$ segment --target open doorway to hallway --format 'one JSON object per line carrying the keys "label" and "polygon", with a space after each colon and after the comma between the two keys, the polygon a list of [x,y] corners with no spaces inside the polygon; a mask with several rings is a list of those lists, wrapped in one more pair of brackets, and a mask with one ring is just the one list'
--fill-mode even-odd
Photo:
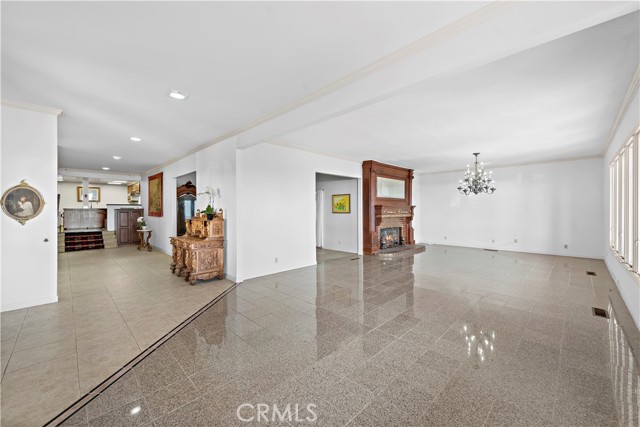
{"label": "open doorway to hallway", "polygon": [[186,234],[186,221],[195,215],[195,206],[197,194],[196,187],[196,171],[184,175],[176,177],[176,183],[177,189],[176,191],[177,203],[176,207],[177,211],[177,222],[176,226],[177,236],[181,236]]}
{"label": "open doorway to hallway", "polygon": [[351,253],[358,253],[359,201],[358,181],[356,178],[316,173],[316,246],[318,253],[317,260],[320,261],[321,254],[330,251],[337,251]]}

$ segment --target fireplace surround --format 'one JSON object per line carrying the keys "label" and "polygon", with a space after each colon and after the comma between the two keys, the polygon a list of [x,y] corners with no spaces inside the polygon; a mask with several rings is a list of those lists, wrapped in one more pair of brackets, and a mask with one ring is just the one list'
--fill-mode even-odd
{"label": "fireplace surround", "polygon": [[399,228],[399,240],[398,245],[415,245],[412,224],[415,208],[412,204],[412,190],[413,170],[371,161],[363,161],[363,250],[365,254],[375,254],[388,247],[382,247],[381,230],[388,228]]}

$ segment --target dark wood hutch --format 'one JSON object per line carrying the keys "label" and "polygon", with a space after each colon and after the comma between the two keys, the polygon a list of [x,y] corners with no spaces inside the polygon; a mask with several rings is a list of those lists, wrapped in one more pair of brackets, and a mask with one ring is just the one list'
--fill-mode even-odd
{"label": "dark wood hutch", "polygon": [[[394,228],[400,231],[399,241],[404,245],[415,245],[412,223],[415,208],[412,204],[412,192],[413,170],[368,160],[363,163],[363,250],[365,254],[377,254],[381,249],[381,230]],[[391,190],[381,188],[386,184],[390,186]]]}

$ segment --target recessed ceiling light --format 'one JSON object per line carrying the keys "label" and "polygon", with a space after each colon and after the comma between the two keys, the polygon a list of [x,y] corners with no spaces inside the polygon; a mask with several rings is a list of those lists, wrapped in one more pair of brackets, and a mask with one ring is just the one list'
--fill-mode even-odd
{"label": "recessed ceiling light", "polygon": [[120,156],[115,155],[114,154],[113,159],[119,160],[123,158]]}
{"label": "recessed ceiling light", "polygon": [[137,137],[133,136],[135,137],[130,137],[130,140],[134,142],[142,142],[142,138]]}
{"label": "recessed ceiling light", "polygon": [[102,171],[103,170],[107,171],[111,169],[108,167],[102,167]]}
{"label": "recessed ceiling light", "polygon": [[108,184],[115,185],[121,185],[126,183],[126,181],[108,181]]}
{"label": "recessed ceiling light", "polygon": [[175,90],[173,90],[167,95],[172,98],[178,100],[185,100],[187,99],[189,95],[184,94],[179,91]]}

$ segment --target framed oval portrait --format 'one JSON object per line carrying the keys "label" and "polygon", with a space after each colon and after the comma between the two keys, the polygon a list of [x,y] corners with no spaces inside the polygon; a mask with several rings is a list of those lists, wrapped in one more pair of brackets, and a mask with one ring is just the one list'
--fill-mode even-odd
{"label": "framed oval portrait", "polygon": [[24,179],[17,185],[10,188],[3,193],[1,201],[2,209],[5,214],[19,222],[23,225],[29,220],[33,219],[41,213],[44,207],[45,202],[40,192],[26,183]]}

